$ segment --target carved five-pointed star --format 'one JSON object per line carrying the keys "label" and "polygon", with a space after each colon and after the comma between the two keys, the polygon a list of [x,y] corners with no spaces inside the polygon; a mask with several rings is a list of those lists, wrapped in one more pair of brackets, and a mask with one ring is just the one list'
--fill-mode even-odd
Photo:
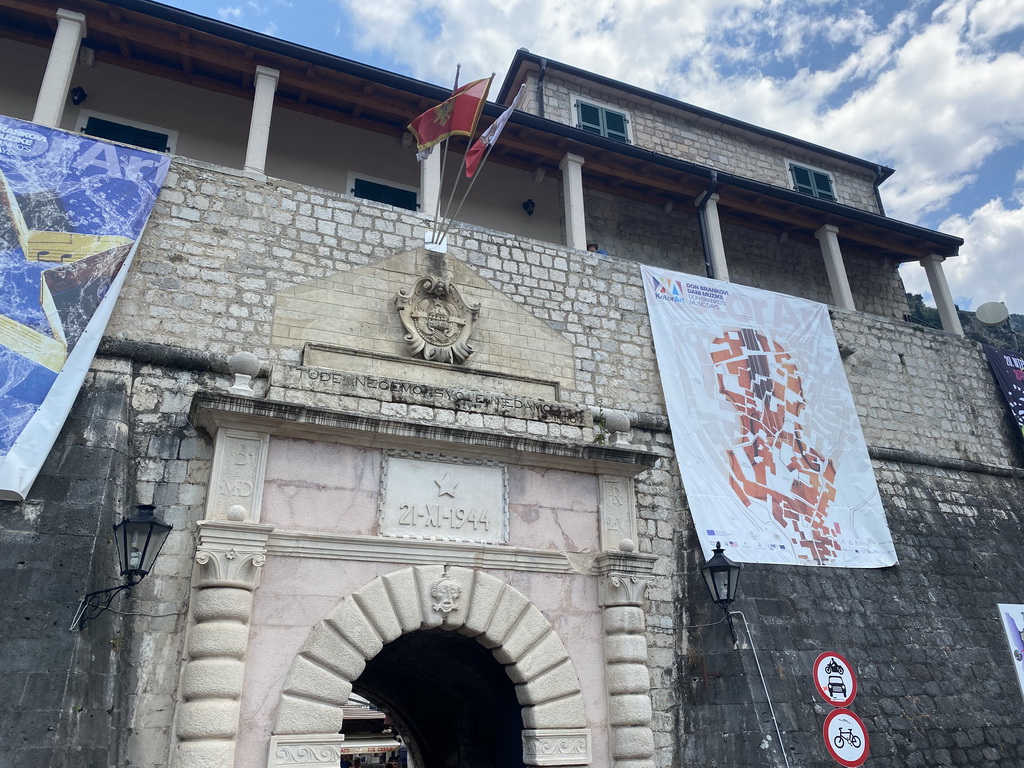
{"label": "carved five-pointed star", "polygon": [[439,480],[434,481],[438,488],[438,496],[449,496],[453,498],[455,497],[455,490],[459,484],[458,482],[451,478],[450,473],[445,473],[443,477]]}

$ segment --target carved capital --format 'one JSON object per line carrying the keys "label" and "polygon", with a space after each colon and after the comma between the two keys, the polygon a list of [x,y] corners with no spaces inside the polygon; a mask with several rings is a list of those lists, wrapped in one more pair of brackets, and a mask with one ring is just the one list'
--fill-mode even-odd
{"label": "carved capital", "polygon": [[599,604],[604,607],[617,606],[641,606],[647,591],[654,582],[653,570],[657,557],[648,553],[621,552],[602,552],[595,559],[594,571],[599,576],[598,589]]}
{"label": "carved capital", "polygon": [[590,729],[559,729],[527,730],[523,729],[522,733],[523,743],[523,763],[532,766],[576,766],[589,765],[592,761],[591,734]]}
{"label": "carved capital", "polygon": [[227,551],[215,551],[201,550],[197,551],[195,558],[200,567],[197,587],[217,586],[228,586],[252,590],[258,586],[260,575],[259,568],[266,563],[265,552],[242,552],[232,549]]}
{"label": "carved capital", "polygon": [[195,559],[199,566],[197,587],[226,586],[250,590],[255,589],[259,584],[261,568],[266,561],[266,545],[268,537],[275,526],[224,521],[200,521],[200,538]]}
{"label": "carved capital", "polygon": [[599,604],[604,607],[615,606],[641,606],[648,590],[652,585],[654,581],[653,577],[613,573],[609,575],[601,577],[599,581]]}

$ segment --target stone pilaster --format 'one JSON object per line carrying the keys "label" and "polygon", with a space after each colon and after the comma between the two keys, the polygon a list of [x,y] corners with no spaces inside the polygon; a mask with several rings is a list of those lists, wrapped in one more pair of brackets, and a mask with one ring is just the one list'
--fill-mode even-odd
{"label": "stone pilaster", "polygon": [[717,207],[717,203],[720,198],[718,194],[712,193],[706,199],[702,198],[695,202],[699,209],[699,214],[703,219],[706,233],[708,249],[714,279],[729,282],[729,275],[719,214]]}
{"label": "stone pilaster", "polygon": [[186,645],[187,659],[182,676],[175,720],[175,740],[171,763],[177,768],[201,768],[233,765],[248,642],[253,593],[260,581],[260,570],[266,559],[266,541],[274,526],[242,522],[210,520],[200,523],[199,542],[195,559],[198,565],[191,601],[191,620]]}
{"label": "stone pilaster", "polygon": [[570,248],[585,250],[587,237],[585,223],[585,213],[582,178],[582,166],[585,160],[579,155],[568,153],[560,161],[559,166],[562,172],[562,180],[566,235],[566,245]]}
{"label": "stone pilaster", "polygon": [[51,127],[59,127],[75,67],[81,40],[86,36],[86,19],[83,14],[63,9],[57,9],[56,16],[58,20],[56,32],[38,95],[32,122]]}
{"label": "stone pilaster", "polygon": [[652,572],[656,557],[652,555],[622,551],[618,552],[603,552],[596,557],[595,570],[599,577],[599,601],[604,611],[605,646],[610,750],[614,768],[654,768],[654,740],[651,725],[653,717],[651,698],[643,599],[653,580]]}
{"label": "stone pilaster", "polygon": [[956,306],[943,271],[942,264],[945,259],[941,256],[933,254],[926,257],[920,261],[926,272],[940,318],[943,330],[958,335],[963,335],[963,330],[957,312]]}
{"label": "stone pilaster", "polygon": [[814,233],[819,242],[833,297],[833,304],[838,307],[851,310],[856,309],[838,239],[839,228],[830,224],[821,227]]}
{"label": "stone pilaster", "polygon": [[607,551],[618,551],[623,541],[629,541],[628,547],[634,544],[637,538],[637,530],[634,503],[634,484],[632,478],[613,475],[601,475],[599,479],[599,504],[600,538],[601,549]]}
{"label": "stone pilaster", "polygon": [[265,179],[265,170],[274,98],[280,75],[279,70],[257,65],[255,72],[255,91],[244,168],[245,175],[260,180]]}

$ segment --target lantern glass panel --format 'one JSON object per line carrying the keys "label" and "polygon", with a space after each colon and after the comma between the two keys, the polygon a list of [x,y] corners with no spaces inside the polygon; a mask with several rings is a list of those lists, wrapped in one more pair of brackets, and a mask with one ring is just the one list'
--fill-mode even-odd
{"label": "lantern glass panel", "polygon": [[168,535],[172,528],[154,515],[152,505],[140,505],[137,514],[130,518],[123,520],[114,527],[122,576],[141,578],[148,574]]}

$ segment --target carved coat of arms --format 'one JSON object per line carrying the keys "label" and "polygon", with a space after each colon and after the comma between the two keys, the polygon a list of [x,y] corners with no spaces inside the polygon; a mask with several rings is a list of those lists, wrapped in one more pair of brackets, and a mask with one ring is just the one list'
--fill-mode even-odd
{"label": "carved coat of arms", "polygon": [[475,320],[480,308],[480,304],[466,305],[455,285],[441,277],[423,277],[418,280],[412,288],[406,291],[400,290],[395,300],[402,322],[407,332],[404,338],[409,345],[411,354],[432,362],[460,363],[467,359],[474,351],[469,342]]}

